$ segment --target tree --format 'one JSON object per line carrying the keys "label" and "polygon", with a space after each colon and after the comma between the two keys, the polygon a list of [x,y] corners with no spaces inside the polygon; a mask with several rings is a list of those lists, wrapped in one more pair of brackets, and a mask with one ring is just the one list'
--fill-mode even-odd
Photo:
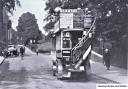
{"label": "tree", "polygon": [[59,17],[58,14],[56,16],[55,11],[56,6],[57,7],[61,7],[63,9],[72,9],[83,8],[81,9],[85,8],[85,7],[87,4],[88,0],[48,0],[46,3],[46,8],[45,9],[48,13],[47,17],[44,19],[44,20],[48,22],[44,27],[45,30],[48,31],[53,28],[55,23],[56,23],[56,21],[52,21],[52,19],[53,15],[57,17],[57,21]]}
{"label": "tree", "polygon": [[35,19],[35,15],[29,12],[23,14],[21,15],[23,16],[19,17],[17,29],[18,30],[18,34],[19,38],[23,40],[23,42],[27,44],[30,40],[34,40],[39,41],[37,40],[41,39],[42,35],[40,30],[39,29],[36,18]]}
{"label": "tree", "polygon": [[54,14],[55,16],[55,11],[54,11],[56,7],[61,6],[62,5],[62,1],[60,0],[47,0],[46,4],[46,8],[45,9],[48,13],[47,12],[47,17],[43,20],[47,22],[45,26],[44,27],[45,31],[47,31],[47,32],[54,27],[55,21],[52,21],[53,17]]}
{"label": "tree", "polygon": [[[46,4],[47,9],[46,10],[50,11],[48,12],[53,12],[48,14],[47,18],[51,18],[52,14],[53,16],[55,12],[54,9],[59,6],[60,7],[63,9],[72,9],[83,8],[81,9],[89,8],[94,14],[95,12],[95,16],[99,17],[97,18],[96,29],[97,36],[99,36],[99,33],[102,33],[106,38],[111,40],[118,41],[118,38],[120,38],[124,36],[124,35],[128,35],[126,33],[128,26],[127,22],[128,22],[127,16],[128,12],[128,1],[126,0],[51,0],[53,1],[49,0],[48,4]],[[46,24],[45,29],[49,29],[53,28],[54,26],[54,22],[49,21],[52,19],[48,19],[46,20],[50,23]],[[52,4],[53,2],[56,3],[56,4]],[[62,3],[61,4],[57,4],[58,3]],[[50,25],[50,28],[49,27]]]}
{"label": "tree", "polygon": [[4,31],[3,24],[3,8],[6,8],[9,13],[13,14],[13,10],[14,10],[17,3],[18,6],[22,6],[21,5],[19,0],[0,0],[0,47],[3,43],[2,44],[3,40],[1,36],[4,36],[2,35],[3,33],[3,29]]}
{"label": "tree", "polygon": [[[127,22],[128,20],[126,16],[128,13],[128,5],[127,7],[128,1],[126,0],[102,0],[103,1],[99,0],[90,0],[90,2],[91,2],[93,6],[98,7],[94,9],[98,9],[96,10],[101,13],[100,16],[100,18],[98,18],[97,23],[97,29],[95,29],[99,32],[102,32],[105,36],[106,34],[106,37],[112,40],[116,40],[117,39],[114,39],[118,37],[113,37],[115,36],[118,36],[119,38],[124,34],[126,33],[127,26]],[[113,34],[116,34],[114,36],[113,36]],[[118,34],[119,33],[121,34]]]}

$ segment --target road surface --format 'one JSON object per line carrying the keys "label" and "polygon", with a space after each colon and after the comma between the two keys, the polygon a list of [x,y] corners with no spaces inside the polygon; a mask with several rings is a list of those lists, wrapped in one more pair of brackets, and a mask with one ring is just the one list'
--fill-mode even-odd
{"label": "road surface", "polygon": [[[37,57],[36,53],[33,52],[27,48],[26,49],[26,53],[25,58],[24,56],[22,60],[21,57],[10,58],[6,59],[5,60],[1,66],[0,64],[0,89],[96,89],[96,84],[101,84],[106,83],[104,84],[115,83],[120,83],[116,81],[115,81],[99,76],[101,74],[106,71],[108,71],[104,68],[101,69],[105,71],[92,71],[92,74],[86,78],[87,77],[78,78],[81,76],[77,76],[77,78],[73,79],[57,80],[57,78],[53,76],[52,75],[52,64],[51,59],[52,61],[52,55],[46,54],[39,54]],[[97,66],[93,61],[92,65],[93,64],[92,68]]]}

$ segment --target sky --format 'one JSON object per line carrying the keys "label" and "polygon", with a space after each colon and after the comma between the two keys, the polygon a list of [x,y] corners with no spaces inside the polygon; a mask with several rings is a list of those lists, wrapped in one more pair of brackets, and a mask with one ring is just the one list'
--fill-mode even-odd
{"label": "sky", "polygon": [[18,21],[19,17],[24,13],[29,12],[31,12],[33,15],[34,13],[37,20],[38,26],[39,24],[39,30],[40,28],[41,32],[45,34],[45,31],[43,30],[43,26],[45,23],[44,24],[43,20],[46,14],[45,9],[44,11],[45,5],[45,1],[47,0],[20,0],[21,4],[21,7],[17,7],[16,5],[16,11],[14,11],[13,16],[10,17],[12,21],[12,26],[15,30],[16,28],[16,26],[18,25]]}

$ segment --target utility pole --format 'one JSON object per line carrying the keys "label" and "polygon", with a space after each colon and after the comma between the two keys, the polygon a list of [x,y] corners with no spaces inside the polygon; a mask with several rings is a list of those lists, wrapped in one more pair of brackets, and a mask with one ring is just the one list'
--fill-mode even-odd
{"label": "utility pole", "polygon": [[3,41],[2,37],[3,25],[3,5],[2,0],[0,0],[0,47],[3,48]]}
{"label": "utility pole", "polygon": [[5,33],[4,38],[5,39],[7,40],[4,40],[4,44],[7,48],[8,44],[8,29],[7,25],[8,27],[8,22],[9,18],[7,14],[7,8],[5,7],[3,7],[3,33]]}
{"label": "utility pole", "polygon": [[8,23],[7,27],[8,29],[8,36],[9,44],[13,43],[11,42],[12,36],[12,28],[11,30],[12,24],[11,20],[9,20]]}

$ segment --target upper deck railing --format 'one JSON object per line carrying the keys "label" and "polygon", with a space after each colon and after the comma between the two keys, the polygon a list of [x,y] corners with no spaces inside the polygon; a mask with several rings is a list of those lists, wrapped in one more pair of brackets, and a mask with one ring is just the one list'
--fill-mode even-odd
{"label": "upper deck railing", "polygon": [[83,55],[86,51],[87,49],[91,44],[91,39],[89,38],[89,34],[93,32],[92,31],[96,21],[96,18],[94,18],[94,20],[86,35],[83,37],[81,39],[77,45],[73,48],[72,47],[71,53],[71,57],[73,61],[73,63],[75,63],[79,61],[79,59],[80,61]]}

